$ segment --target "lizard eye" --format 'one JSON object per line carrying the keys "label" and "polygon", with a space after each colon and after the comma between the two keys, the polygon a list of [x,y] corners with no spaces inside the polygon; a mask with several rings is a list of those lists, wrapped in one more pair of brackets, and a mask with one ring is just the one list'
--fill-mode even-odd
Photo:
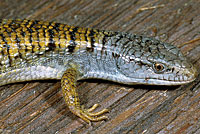
{"label": "lizard eye", "polygon": [[165,68],[163,64],[161,63],[155,63],[153,66],[154,71],[157,73],[162,73],[163,72]]}

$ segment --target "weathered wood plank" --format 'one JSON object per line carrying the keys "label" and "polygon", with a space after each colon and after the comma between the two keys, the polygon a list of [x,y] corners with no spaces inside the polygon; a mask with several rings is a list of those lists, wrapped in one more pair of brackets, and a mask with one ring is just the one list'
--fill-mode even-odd
{"label": "weathered wood plank", "polygon": [[[178,87],[148,86],[128,86],[110,82],[94,80],[85,82],[81,81],[78,87],[81,101],[86,107],[90,107],[95,103],[100,103],[101,107],[97,109],[110,108],[109,120],[100,122],[93,123],[93,127],[88,125],[70,112],[65,103],[60,90],[60,81],[44,81],[28,82],[29,84],[24,87],[25,83],[13,84],[0,87],[0,133],[57,133],[61,134],[70,133],[137,133],[146,133],[150,134],[159,133],[186,133],[198,133],[200,129],[200,75],[198,75],[197,80],[192,83]],[[8,0],[0,0],[0,18],[24,18],[41,20],[54,21],[84,27],[89,27],[119,31],[124,31],[151,36],[155,36],[164,41],[172,43],[180,48],[183,52],[197,68],[200,72],[200,7],[200,0],[168,0],[164,1],[154,0],[125,0],[111,1],[105,0],[89,0],[85,1],[77,0],[42,0],[14,0],[16,1]]]}

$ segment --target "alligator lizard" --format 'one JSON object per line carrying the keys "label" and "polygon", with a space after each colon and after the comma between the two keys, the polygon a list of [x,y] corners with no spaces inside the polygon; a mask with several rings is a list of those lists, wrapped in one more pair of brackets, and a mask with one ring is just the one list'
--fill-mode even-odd
{"label": "alligator lizard", "polygon": [[0,86],[11,83],[34,80],[55,79],[61,79],[61,86],[64,98],[71,112],[78,116],[87,122],[103,120],[107,118],[104,113],[108,111],[107,109],[97,112],[92,112],[98,105],[97,103],[89,109],[85,109],[80,105],[76,87],[77,80],[86,79],[103,79],[131,85],[134,84],[157,85],[179,85],[191,82],[195,79],[197,72],[193,66],[183,55],[180,50],[173,45],[156,40],[157,39],[137,35],[123,32],[117,32],[85,28],[81,28],[58,23],[50,22],[26,20],[0,20]]}

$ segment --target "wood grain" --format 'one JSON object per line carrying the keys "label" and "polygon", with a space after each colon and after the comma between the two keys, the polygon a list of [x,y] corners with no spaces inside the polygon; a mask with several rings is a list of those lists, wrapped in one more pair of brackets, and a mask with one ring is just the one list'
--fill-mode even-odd
{"label": "wood grain", "polygon": [[[110,111],[108,114],[110,120],[93,123],[91,127],[70,112],[65,103],[61,93],[59,81],[33,81],[25,83],[12,84],[0,87],[0,133],[41,134],[58,134],[75,133],[108,134],[121,133],[164,134],[187,134],[200,133],[200,74],[197,79],[192,83],[178,87],[149,86],[128,86],[106,81],[92,80],[80,82],[78,87],[81,101],[87,108],[96,103],[102,104],[97,110],[109,107]],[[81,0],[14,0],[0,0],[0,18],[13,19],[20,18],[24,18],[59,22],[77,26],[111,30],[118,31],[125,31],[150,36],[154,36],[159,39],[173,44],[179,47],[186,56],[197,68],[200,73],[200,69],[200,4],[199,0],[141,0],[120,0],[116,1],[112,0],[89,0],[85,1]]]}

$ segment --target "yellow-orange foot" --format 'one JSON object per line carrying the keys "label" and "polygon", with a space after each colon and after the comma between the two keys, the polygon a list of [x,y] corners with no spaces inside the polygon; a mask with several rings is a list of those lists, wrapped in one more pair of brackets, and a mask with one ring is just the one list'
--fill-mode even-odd
{"label": "yellow-orange foot", "polygon": [[91,125],[91,121],[99,121],[108,119],[108,117],[101,114],[107,113],[105,112],[108,112],[108,109],[104,109],[98,112],[92,112],[100,105],[98,104],[94,104],[91,108],[87,109],[84,109],[83,105],[81,108],[79,106],[78,108],[73,106],[69,107],[72,112],[76,115],[78,116],[85,121]]}

